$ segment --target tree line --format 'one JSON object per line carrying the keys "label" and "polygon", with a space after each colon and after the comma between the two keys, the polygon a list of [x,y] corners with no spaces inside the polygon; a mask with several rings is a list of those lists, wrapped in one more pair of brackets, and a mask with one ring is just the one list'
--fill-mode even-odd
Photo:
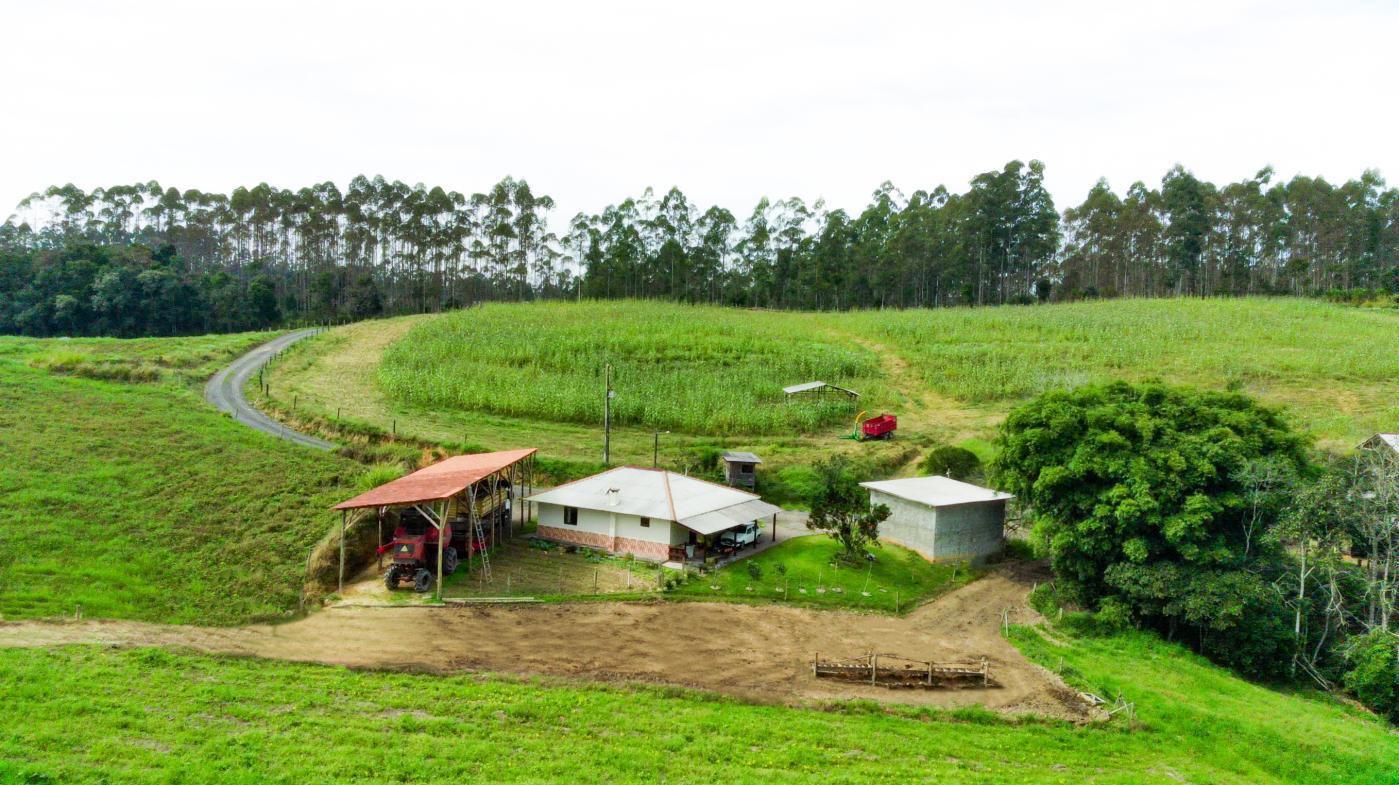
{"label": "tree line", "polygon": [[[1336,187],[1321,178],[1301,177],[1275,183],[1269,168],[1242,182],[1216,187],[1177,165],[1153,189],[1138,181],[1120,196],[1101,180],[1082,203],[1060,214],[1043,183],[1043,163],[1014,161],[975,177],[962,193],[941,186],[908,194],[885,182],[858,214],[794,198],[762,201],[742,220],[723,207],[696,205],[676,187],[659,196],[650,190],[550,230],[554,200],[511,177],[476,195],[359,176],[343,190],[329,182],[291,192],[264,184],[223,194],[162,187],[158,182],[84,190],[69,184],[30,195],[0,229],[1,332],[44,334],[122,330],[159,333],[446,310],[485,300],[638,297],[768,308],[831,309],[1005,304],[1098,297],[1399,292],[1399,194],[1372,171]],[[160,301],[173,295],[170,281],[205,314],[176,317]],[[139,303],[114,303],[111,291],[131,290]]]}

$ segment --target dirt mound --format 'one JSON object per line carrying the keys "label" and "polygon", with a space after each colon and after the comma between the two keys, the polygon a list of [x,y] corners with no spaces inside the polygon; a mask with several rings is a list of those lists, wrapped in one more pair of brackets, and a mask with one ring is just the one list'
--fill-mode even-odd
{"label": "dirt mound", "polygon": [[[1028,661],[999,634],[1004,611],[1016,622],[1035,619],[1023,601],[1031,583],[1044,577],[1022,565],[1008,565],[901,618],[785,607],[673,602],[592,603],[422,608],[339,607],[290,624],[221,629],[106,621],[13,623],[0,625],[0,646],[38,646],[71,643],[184,646],[198,650],[359,667],[449,671],[490,671],[557,676],[597,681],[666,684],[715,691],[763,702],[799,703],[854,698],[950,707],[978,704],[1006,713],[1031,713],[1082,720],[1091,714],[1056,676]],[[999,688],[917,691],[817,680],[809,670],[813,656],[851,657],[874,651],[936,661],[988,660]]]}

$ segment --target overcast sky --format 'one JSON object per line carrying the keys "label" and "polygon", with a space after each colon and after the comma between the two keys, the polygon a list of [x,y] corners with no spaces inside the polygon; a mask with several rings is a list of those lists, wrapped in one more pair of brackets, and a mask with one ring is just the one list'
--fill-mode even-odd
{"label": "overcast sky", "polygon": [[220,191],[264,181],[290,189],[329,179],[343,185],[360,172],[472,193],[510,174],[555,197],[561,217],[676,184],[703,206],[717,202],[743,217],[760,196],[825,198],[831,206],[859,208],[886,178],[907,192],[943,184],[961,190],[972,176],[1015,159],[1041,158],[1058,207],[1077,204],[1100,175],[1121,192],[1136,179],[1155,184],[1176,161],[1215,182],[1244,178],[1271,163],[1284,178],[1300,172],[1344,181],[1372,167],[1399,179],[1399,3],[1167,2],[1147,11],[1142,3],[788,3],[742,2],[543,3],[69,2],[6,3],[0,57],[5,109],[0,125],[0,217],[29,192],[69,181],[84,188],[157,179],[165,186]]}

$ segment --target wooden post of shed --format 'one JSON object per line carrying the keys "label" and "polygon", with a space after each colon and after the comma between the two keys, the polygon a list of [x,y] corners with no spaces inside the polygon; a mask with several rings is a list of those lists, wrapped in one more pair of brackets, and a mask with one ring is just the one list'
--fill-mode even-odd
{"label": "wooden post of shed", "polygon": [[346,521],[347,511],[342,509],[342,517],[340,529],[339,558],[338,585],[338,593],[343,595],[345,563],[345,541]]}
{"label": "wooden post of shed", "polygon": [[438,532],[437,576],[436,583],[436,599],[440,601],[442,597],[443,563],[444,553],[445,528],[447,509],[447,500],[442,500],[437,528]]}

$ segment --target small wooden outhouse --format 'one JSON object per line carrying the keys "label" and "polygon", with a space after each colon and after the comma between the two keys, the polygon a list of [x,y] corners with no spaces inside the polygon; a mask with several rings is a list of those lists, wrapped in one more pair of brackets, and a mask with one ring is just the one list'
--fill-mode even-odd
{"label": "small wooden outhouse", "polygon": [[736,487],[754,488],[756,483],[756,466],[762,463],[762,459],[750,452],[725,451],[721,457],[725,465],[725,480],[728,485]]}

